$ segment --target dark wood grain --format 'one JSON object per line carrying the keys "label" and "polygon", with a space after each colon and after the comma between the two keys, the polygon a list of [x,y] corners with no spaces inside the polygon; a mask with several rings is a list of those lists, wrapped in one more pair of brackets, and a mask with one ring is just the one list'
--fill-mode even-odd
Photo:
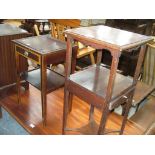
{"label": "dark wood grain", "polygon": [[110,51],[112,47],[113,49],[121,51],[132,48],[132,47],[139,46],[139,45],[147,43],[149,41],[153,40],[153,38],[139,34],[123,30],[118,30],[120,29],[113,28],[106,26],[94,26],[90,27],[76,28],[74,29],[66,30],[65,33],[75,37],[73,38],[79,40],[79,36],[81,41],[85,43],[87,42],[93,46],[97,43],[98,47],[107,49],[110,48]]}
{"label": "dark wood grain", "polygon": [[[104,67],[100,66],[93,65],[95,66],[90,67],[86,70],[81,71],[74,74],[70,76],[70,80],[76,84],[74,85],[78,85],[81,86],[97,95],[102,97],[105,98],[106,96],[106,91],[108,83],[109,78],[110,70]],[[132,85],[132,81],[133,79],[129,77],[127,78],[124,76],[118,73],[117,72],[116,77],[114,83],[114,87],[113,89],[112,96],[111,100],[115,99],[121,92],[122,91],[126,89]],[[103,80],[104,78],[104,82]]]}
{"label": "dark wood grain", "polygon": [[[56,90],[56,89],[61,87],[64,86],[64,77],[61,75],[49,69],[48,68],[46,72],[47,76],[47,84],[46,84],[47,86],[46,93],[48,93],[52,91]],[[37,69],[35,69],[31,71],[23,73],[22,78],[29,82],[32,85],[38,89],[41,90],[41,73],[39,68]]]}
{"label": "dark wood grain", "polygon": [[19,39],[12,41],[15,42],[17,44],[22,46],[28,49],[29,50],[31,50],[38,54],[43,55],[54,53],[57,51],[57,52],[61,50],[65,50],[66,48],[66,43],[57,39],[54,38],[49,35],[51,34],[46,34],[48,35],[35,36],[27,38]]}
{"label": "dark wood grain", "polygon": [[[75,95],[85,101],[91,105],[90,109],[89,118],[89,124],[92,123],[93,114],[94,110],[94,107],[101,108],[102,114],[98,129],[97,134],[105,134],[106,130],[106,123],[111,110],[124,103],[125,103],[125,108],[124,115],[119,133],[123,134],[129,111],[129,110],[132,105],[132,100],[134,95],[135,89],[140,72],[145,52],[146,43],[152,40],[153,38],[146,36],[113,28],[105,26],[93,26],[91,27],[84,27],[67,30],[64,32],[67,36],[67,43],[66,64],[65,87],[64,101],[63,122],[63,126],[62,131],[63,135],[67,130],[75,130],[73,129],[67,129],[67,123],[68,109],[70,102],[69,97],[71,93]],[[110,69],[106,71],[102,68],[100,64],[101,60],[101,54],[102,53],[98,52],[97,59],[97,65],[87,68],[83,71],[78,72],[71,75],[71,62],[72,50],[71,46],[73,40],[75,40],[98,49],[108,49],[112,57],[112,61]],[[141,48],[134,77],[133,79],[117,74],[117,69],[120,55],[123,50],[135,48],[139,47],[140,45]],[[130,53],[130,50],[126,51]],[[91,125],[94,127],[96,125]],[[119,78],[119,82],[117,81]]]}
{"label": "dark wood grain", "polygon": [[[6,86],[12,84],[16,82],[16,70],[15,53],[15,48],[11,41],[14,39],[17,39],[25,37],[30,36],[30,34],[26,33],[27,32],[17,27],[5,24],[0,24],[0,60],[1,64],[0,73],[0,87]],[[27,62],[25,59],[20,57],[20,67],[22,71],[28,70],[27,69],[28,67]]]}
{"label": "dark wood grain", "polygon": [[[42,109],[42,114],[43,124],[46,125],[46,113],[47,109],[46,105],[47,99],[46,95],[50,92],[63,86],[64,84],[64,77],[63,77],[57,73],[49,70],[47,70],[47,65],[50,64],[60,63],[65,61],[66,43],[57,39],[52,38],[50,35],[45,35],[41,36],[35,36],[27,38],[17,39],[13,41],[16,46],[15,45],[16,51],[17,72],[17,79],[18,99],[19,104],[21,99],[20,86],[20,76],[19,56],[23,57],[27,59],[31,59],[31,60],[36,62],[40,67],[40,69],[39,70],[35,70],[28,72],[24,72],[22,78],[37,88],[41,91]],[[76,46],[73,46],[73,53],[74,53],[71,61],[73,62],[71,67],[72,73],[75,69],[75,68],[77,48]],[[38,59],[35,58],[37,57]]]}

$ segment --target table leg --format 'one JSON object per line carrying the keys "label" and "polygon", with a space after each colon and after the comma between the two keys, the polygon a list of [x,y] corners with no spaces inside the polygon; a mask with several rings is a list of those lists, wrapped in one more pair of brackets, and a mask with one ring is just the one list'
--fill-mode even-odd
{"label": "table leg", "polygon": [[68,110],[69,106],[69,91],[67,89],[67,82],[68,78],[73,70],[72,69],[72,65],[71,67],[72,63],[72,47],[71,45],[72,39],[71,37],[67,37],[67,45],[66,58],[65,73],[65,82],[64,95],[64,99],[63,114],[63,119],[62,130],[62,134],[65,134],[65,130],[67,122],[67,117],[69,109]]}
{"label": "table leg", "polygon": [[[100,66],[102,57],[102,50],[97,50],[97,58],[96,65],[99,66]],[[94,118],[94,107],[95,109],[94,105],[91,104],[90,106],[89,117],[89,121],[92,121]],[[95,84],[93,89],[95,90],[93,91],[96,91],[96,87],[98,82],[98,77],[99,71],[100,70],[96,69],[96,75],[94,79],[94,83],[97,83]]]}
{"label": "table leg", "polygon": [[102,50],[97,50],[97,59],[96,64],[99,65],[101,64],[102,56]]}
{"label": "table leg", "polygon": [[132,105],[132,100],[134,93],[134,92],[133,90],[130,94],[130,95],[126,104],[125,111],[124,110],[124,115],[121,128],[120,133],[120,135],[122,135],[126,124],[129,111]]}
{"label": "table leg", "polygon": [[64,92],[64,101],[63,114],[63,121],[62,130],[62,134],[65,134],[65,130],[67,122],[68,109],[69,103],[69,92],[65,87]]}
{"label": "table leg", "polygon": [[92,51],[90,54],[91,65],[94,65],[95,63],[95,59]]}
{"label": "table leg", "polygon": [[[99,65],[101,64],[102,54],[102,50],[97,50],[97,58],[96,65],[100,66]],[[94,105],[91,104],[90,106],[89,117],[89,121],[92,121],[94,118],[94,107],[95,109]],[[96,75],[94,81],[94,83],[98,83],[98,77],[99,71],[100,70],[96,69]],[[96,91],[96,88],[97,84],[93,85],[96,87],[92,88]]]}
{"label": "table leg", "polygon": [[69,93],[69,108],[68,112],[70,113],[72,111],[72,107],[73,95],[72,93]]}
{"label": "table leg", "polygon": [[90,107],[89,116],[89,121],[95,120],[94,119],[94,107],[91,103]]}
{"label": "table leg", "polygon": [[114,84],[115,79],[116,75],[116,73],[119,61],[120,53],[118,53],[114,51],[114,52],[111,53],[113,58],[112,57],[112,62],[111,66],[109,79],[108,84],[106,98],[106,100],[103,106],[102,116],[101,119],[99,127],[98,134],[103,134],[105,133],[105,129],[108,116],[110,111],[109,110],[109,102],[111,98]]}
{"label": "table leg", "polygon": [[47,86],[46,88],[47,83],[47,79],[46,75],[47,77],[46,70],[46,63],[45,58],[43,55],[42,57],[41,60],[42,58],[41,65],[41,95],[42,109],[42,116],[43,126],[47,125],[46,124],[46,101],[47,101],[46,97],[46,93],[47,89],[46,91]]}
{"label": "table leg", "polygon": [[21,97],[20,84],[20,56],[17,51],[15,55],[16,57],[16,69],[17,83],[17,94],[18,104],[21,103]]}
{"label": "table leg", "polygon": [[136,84],[139,77],[141,71],[141,67],[144,59],[146,49],[146,45],[145,45],[141,46],[141,47],[138,59],[136,68],[133,81],[133,84]]}
{"label": "table leg", "polygon": [[[73,52],[72,56],[71,67],[71,73],[73,74],[75,72],[76,64],[77,50],[79,48],[76,47],[71,50],[73,50],[72,54]],[[69,111],[67,112],[71,112],[72,110],[72,106],[73,94],[71,93],[69,93]]]}

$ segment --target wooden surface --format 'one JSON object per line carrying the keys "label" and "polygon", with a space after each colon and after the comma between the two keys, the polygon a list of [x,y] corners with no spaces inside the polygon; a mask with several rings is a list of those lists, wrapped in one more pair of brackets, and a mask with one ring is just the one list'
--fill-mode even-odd
{"label": "wooden surface", "polygon": [[65,50],[66,48],[66,43],[62,41],[56,39],[52,37],[48,34],[47,35],[35,36],[27,38],[19,39],[15,40],[14,42],[17,44],[29,49],[30,50],[34,51],[36,53],[43,55],[45,55],[49,53],[51,54],[51,52],[55,53],[56,51]]}
{"label": "wooden surface", "polygon": [[[65,81],[63,76],[58,74],[59,73],[56,73],[53,71],[49,69],[48,68],[46,72],[47,74],[47,93],[57,89],[58,88],[62,87],[63,85],[64,87],[64,81]],[[22,78],[29,82],[31,84],[35,87],[39,89],[40,91],[41,89],[41,84],[40,69],[36,69],[31,71],[24,73],[26,74],[23,74]]]}
{"label": "wooden surface", "polygon": [[[46,104],[47,96],[46,98],[47,93],[48,93],[63,86],[64,84],[64,78],[60,75],[57,73],[52,72],[52,73],[47,70],[47,65],[55,63],[60,63],[65,61],[66,45],[66,43],[57,39],[52,38],[50,35],[44,35],[40,36],[32,37],[27,38],[19,39],[13,41],[15,45],[16,49],[17,79],[18,98],[18,102],[20,105],[21,101],[20,81],[21,77],[20,73],[20,67],[19,62],[20,64],[19,57],[21,56],[27,59],[30,59],[40,65],[40,70],[35,70],[24,74],[23,79],[30,83],[41,91],[42,109],[42,113],[43,123],[45,126],[46,122],[46,111],[47,107]],[[76,57],[76,46],[74,46],[73,49],[73,61],[72,70],[76,69],[75,68]]]}
{"label": "wooden surface", "polygon": [[67,30],[64,32],[68,35],[71,35],[75,39],[79,40],[79,36],[82,43],[84,40],[84,43],[89,42],[88,44],[90,44],[93,46],[95,43],[99,45],[103,45],[101,47],[106,49],[110,48],[122,51],[139,45],[147,43],[149,41],[154,40],[150,37],[146,36],[123,30],[121,30],[113,28],[106,26],[93,26],[89,27],[84,27]]}
{"label": "wooden surface", "polygon": [[61,25],[68,26],[74,28],[75,27],[79,27],[81,22],[79,19],[49,19],[49,22],[54,23],[60,24]]}
{"label": "wooden surface", "polygon": [[[26,31],[19,28],[18,27],[6,24],[0,24],[0,65],[1,63],[0,70],[0,87],[6,86],[10,84],[12,84],[16,82],[16,77],[15,52],[15,47],[13,43],[12,44],[12,40],[22,38],[24,38],[31,35],[27,33],[26,32]],[[20,66],[22,71],[28,70],[27,69],[28,67],[27,62],[26,60],[20,57]]]}
{"label": "wooden surface", "polygon": [[[70,76],[70,80],[79,85],[90,91],[94,92],[93,93],[103,97],[104,99],[106,96],[106,92],[109,78],[110,70],[104,67],[100,66],[99,66],[93,65],[95,66],[88,67],[88,69],[75,73],[74,74]],[[117,73],[116,76],[114,84],[113,92],[112,94],[112,98],[110,99],[114,99],[117,96],[123,91],[132,85],[132,81],[133,79],[128,77],[128,78],[122,75]]]}
{"label": "wooden surface", "polygon": [[[91,27],[82,27],[68,30],[64,31],[67,36],[67,45],[66,64],[65,87],[64,101],[63,122],[63,126],[62,131],[64,135],[67,128],[67,118],[68,112],[71,106],[70,97],[72,94],[77,96],[91,105],[89,117],[90,123],[93,119],[94,107],[100,107],[102,111],[102,115],[99,126],[97,134],[105,134],[105,128],[108,118],[109,112],[123,103],[125,103],[123,115],[123,119],[119,133],[122,135],[127,121],[127,117],[131,106],[136,84],[140,73],[142,64],[146,49],[146,43],[152,40],[153,38],[146,36],[113,28],[105,26],[93,26]],[[82,71],[76,74],[71,75],[71,67],[72,45],[72,40],[81,42],[86,45],[91,46],[97,49],[108,49],[112,56],[112,61],[107,81],[103,76],[107,73],[104,73],[100,66],[102,54],[102,51],[98,51],[97,60],[97,65],[91,70],[92,67],[88,68],[84,71]],[[132,50],[132,48],[137,48],[141,47],[136,68],[134,75],[133,81],[128,82],[124,81],[122,85],[121,82],[128,79],[127,77],[121,78],[117,85],[117,71],[119,60],[120,55],[123,50],[128,49]],[[118,93],[114,97],[112,93]],[[102,71],[102,75],[100,75],[100,71]],[[95,75],[91,75],[91,71],[93,74]],[[128,84],[126,87],[126,83]],[[111,105],[111,101],[113,102]],[[100,88],[103,87],[103,89]]]}
{"label": "wooden surface", "polygon": [[[64,31],[68,29],[80,27],[80,20],[74,19],[51,19],[49,20],[51,24],[51,36],[60,40],[65,41],[66,41],[66,36],[64,32]],[[83,45],[79,42],[78,41],[78,45],[77,58],[81,58],[85,56],[89,56],[92,65],[95,64],[95,59],[93,54],[96,50],[90,47],[87,47]]]}
{"label": "wooden surface", "polygon": [[[30,85],[30,89],[26,91],[22,90],[22,104],[17,104],[17,97],[16,93],[15,88],[12,88],[5,91],[0,92],[0,103],[4,109],[6,109],[12,117],[18,121],[30,134],[61,134],[62,124],[62,120],[63,102],[64,92],[63,94],[64,89],[62,88],[51,93],[47,95],[47,126],[43,127],[42,123],[41,112],[41,102],[40,93],[37,89]],[[69,116],[68,119],[68,126],[71,127],[77,128],[78,127],[84,126],[88,122],[88,118],[89,108],[88,104],[76,97],[74,97],[73,102],[73,110]],[[109,119],[107,123],[107,128],[119,130],[121,122],[122,121],[122,117],[114,113],[110,113]],[[135,123],[128,121],[125,129],[124,134],[131,135],[143,134],[143,129],[135,124]],[[95,119],[98,124],[101,116],[101,112],[97,110],[95,110]],[[81,134],[78,132],[67,132],[67,134]],[[34,125],[34,128],[30,126]]]}

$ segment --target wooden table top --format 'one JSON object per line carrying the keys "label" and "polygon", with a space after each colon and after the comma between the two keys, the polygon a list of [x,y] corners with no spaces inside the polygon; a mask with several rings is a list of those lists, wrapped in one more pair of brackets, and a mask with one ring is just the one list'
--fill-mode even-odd
{"label": "wooden table top", "polygon": [[0,36],[13,35],[25,33],[29,33],[27,31],[20,28],[16,26],[8,24],[0,24]]}
{"label": "wooden table top", "polygon": [[58,51],[66,50],[66,43],[57,39],[53,38],[50,34],[46,34],[48,35],[43,35],[30,37],[26,38],[19,39],[12,41],[15,42],[17,44],[18,44],[23,47],[33,50],[33,51],[42,55],[48,54],[51,53],[60,52]]}
{"label": "wooden table top", "polygon": [[106,26],[100,25],[99,26],[83,27],[72,29],[67,30],[64,32],[68,35],[72,35],[71,36],[78,40],[79,38],[89,42],[91,43],[95,43],[106,46],[108,48],[112,48],[121,51],[135,47],[146,43],[154,39],[152,37],[139,34],[127,31],[114,28]]}

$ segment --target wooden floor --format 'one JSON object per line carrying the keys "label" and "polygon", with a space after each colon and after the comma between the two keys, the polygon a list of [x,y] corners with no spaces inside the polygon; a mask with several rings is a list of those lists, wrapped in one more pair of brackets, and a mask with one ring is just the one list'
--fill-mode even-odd
{"label": "wooden floor", "polygon": [[[22,104],[18,105],[17,102],[17,97],[15,89],[15,87],[12,87],[8,89],[1,91],[0,96],[0,103],[5,110],[8,111],[11,116],[16,119],[18,123],[19,123],[31,134],[42,134],[61,134],[62,122],[63,100],[63,88],[57,90],[47,95],[47,123],[46,127],[43,127],[42,123],[41,114],[41,102],[40,91],[30,85],[30,89],[27,91],[22,90]],[[87,124],[88,120],[89,105],[78,98],[74,96],[73,105],[73,109],[68,118],[68,127],[78,128],[83,126]],[[117,130],[119,130],[122,118],[116,114],[115,113],[111,113],[108,120],[106,128]],[[135,124],[135,123],[128,121],[125,130],[124,134],[131,135],[136,134],[143,134],[143,129]],[[101,114],[97,109],[95,112],[95,119],[98,124],[100,119]],[[82,134],[78,132],[69,132],[69,131],[65,134]]]}

